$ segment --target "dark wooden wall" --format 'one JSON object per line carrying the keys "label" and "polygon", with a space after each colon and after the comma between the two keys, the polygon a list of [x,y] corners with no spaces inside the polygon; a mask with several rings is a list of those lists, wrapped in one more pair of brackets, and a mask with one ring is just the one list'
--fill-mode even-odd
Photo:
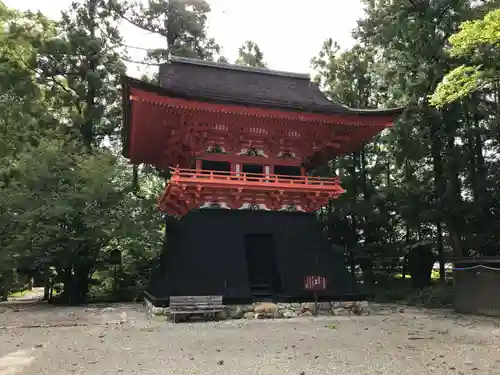
{"label": "dark wooden wall", "polygon": [[278,299],[288,301],[303,301],[312,299],[311,294],[303,291],[304,277],[310,275],[319,275],[328,277],[328,290],[320,294],[321,300],[343,300],[360,298],[359,289],[345,267],[343,254],[333,253],[315,215],[301,212],[278,212],[239,210],[194,210],[178,221],[168,224],[167,240],[164,253],[153,270],[149,294],[159,301],[167,301],[170,295],[223,295],[226,303],[245,303],[251,301],[250,287],[248,278],[244,237],[248,234],[273,234],[274,240],[275,254],[284,292]]}

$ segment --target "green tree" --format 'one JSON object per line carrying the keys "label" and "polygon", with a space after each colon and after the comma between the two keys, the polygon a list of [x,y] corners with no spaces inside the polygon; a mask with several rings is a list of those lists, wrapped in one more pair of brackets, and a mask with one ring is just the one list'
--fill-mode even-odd
{"label": "green tree", "polygon": [[37,55],[36,46],[31,45],[30,40],[43,39],[55,35],[53,25],[43,15],[16,11],[8,8],[0,1],[0,110],[2,114],[0,121],[0,286],[3,290],[2,297],[6,298],[13,275],[12,270],[20,265],[22,252],[17,252],[13,244],[15,237],[19,211],[23,210],[24,198],[17,189],[12,186],[19,177],[18,159],[20,154],[37,146],[44,137],[52,137],[58,134],[56,116],[50,109],[46,87],[39,85],[34,69],[37,65]]}
{"label": "green tree", "polygon": [[[428,198],[436,208],[428,219],[436,224],[419,223],[420,229],[426,227],[435,234],[440,255],[442,253],[441,232],[439,228],[444,222],[456,255],[465,254],[465,229],[467,225],[465,218],[466,203],[461,192],[463,188],[460,176],[463,166],[460,147],[456,145],[455,140],[460,134],[460,108],[455,108],[450,111],[437,111],[428,103],[428,94],[433,91],[453,62],[444,51],[449,36],[453,34],[459,24],[474,14],[473,6],[470,1],[439,1],[409,2],[405,1],[379,2],[366,0],[367,17],[359,23],[357,34],[360,40],[379,51],[386,64],[385,78],[388,86],[394,85],[410,97],[408,116],[404,126],[409,134],[416,130],[420,137],[409,143],[417,148],[423,146],[425,151],[419,161],[420,166],[416,172],[434,183],[434,193]],[[433,167],[429,175],[428,165]]]}
{"label": "green tree", "polygon": [[[160,184],[151,185],[140,200],[133,194],[130,184],[131,172],[122,158],[116,155],[101,142],[117,133],[120,122],[121,99],[117,81],[123,65],[115,48],[119,47],[117,33],[111,38],[108,33],[116,32],[112,25],[116,18],[104,2],[89,0],[73,4],[58,23],[50,22],[40,14],[22,13],[2,7],[0,13],[3,26],[0,67],[1,77],[3,116],[0,120],[1,146],[0,222],[2,246],[0,253],[4,273],[20,265],[27,265],[47,272],[52,267],[55,271],[55,280],[64,284],[63,300],[76,304],[85,301],[95,280],[96,271],[108,268],[107,258],[111,249],[118,248],[124,252],[125,263],[122,270],[129,273],[134,270],[131,259],[144,267],[152,259],[161,239],[161,215],[153,213]],[[140,285],[145,275],[128,276],[129,284]]]}
{"label": "green tree", "polygon": [[[326,170],[317,170],[318,173],[329,175],[339,173],[347,192],[330,205],[327,221],[333,243],[345,246],[352,270],[359,264],[363,272],[365,283],[370,284],[378,277],[378,270],[383,262],[391,262],[398,257],[397,246],[401,238],[397,233],[400,228],[401,214],[390,198],[395,196],[393,181],[397,175],[390,160],[389,143],[392,134],[387,132],[376,138],[375,142],[364,144],[360,151],[340,157],[330,163]],[[373,52],[366,48],[358,45],[347,51],[341,51],[338,44],[328,38],[317,57],[312,60],[312,65],[317,73],[315,79],[320,85],[331,100],[356,108],[374,108],[388,104],[388,100],[381,94],[380,87],[381,83],[380,68]]]}
{"label": "green tree", "polygon": [[[313,64],[319,76],[317,80],[332,99],[354,107],[390,106],[408,104],[408,109],[393,129],[380,135],[374,143],[365,145],[359,152],[331,162],[329,173],[338,172],[349,192],[331,205],[331,223],[342,228],[342,233],[349,233],[347,242],[355,251],[356,257],[369,255],[367,265],[376,269],[382,263],[386,263],[385,267],[392,267],[390,259],[407,258],[414,249],[423,249],[419,245],[431,240],[435,245],[430,248],[440,258],[442,278],[444,274],[445,249],[451,247],[456,255],[474,253],[491,254],[493,233],[492,217],[497,209],[494,198],[497,189],[489,183],[489,176],[499,168],[495,163],[486,163],[485,154],[497,149],[498,110],[493,104],[497,95],[473,95],[460,104],[437,110],[429,103],[429,97],[447,72],[457,67],[457,61],[446,53],[449,38],[462,22],[475,18],[491,6],[491,2],[485,4],[469,1],[426,1],[422,2],[366,0],[366,16],[360,20],[354,35],[361,45],[344,52],[331,40],[327,41]],[[488,129],[494,130],[488,134],[496,136],[495,143],[487,142],[485,135]],[[479,241],[480,234],[489,233]],[[412,255],[410,261],[419,258]]]}
{"label": "green tree", "polygon": [[239,48],[239,55],[236,61],[236,64],[248,66],[253,67],[258,67],[263,68],[268,67],[264,60],[264,56],[258,45],[255,42],[248,40]]}
{"label": "green tree", "polygon": [[123,19],[140,28],[165,38],[165,47],[148,51],[149,62],[159,63],[167,61],[170,55],[208,60],[214,60],[218,55],[220,48],[213,38],[209,38],[207,34],[207,16],[211,11],[209,3],[204,0],[148,0],[146,4],[141,1],[124,3],[116,7],[119,13]]}
{"label": "green tree", "polygon": [[461,65],[448,73],[437,87],[431,99],[431,104],[437,106],[443,106],[470,95],[473,91],[482,90],[493,94],[498,91],[498,84],[500,80],[500,10],[497,9],[486,14],[483,20],[465,21],[460,27],[460,31],[452,35],[449,39],[450,47],[448,51],[451,57],[469,60],[470,65]]}

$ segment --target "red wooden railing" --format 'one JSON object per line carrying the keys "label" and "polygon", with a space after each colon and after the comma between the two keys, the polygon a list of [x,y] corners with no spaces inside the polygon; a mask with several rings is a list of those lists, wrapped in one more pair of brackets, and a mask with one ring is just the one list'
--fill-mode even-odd
{"label": "red wooden railing", "polygon": [[311,187],[322,190],[330,190],[333,188],[340,188],[340,179],[337,177],[330,178],[310,176],[293,176],[287,175],[265,174],[237,172],[201,170],[193,169],[175,168],[171,167],[171,181],[190,182],[200,183],[200,179],[209,182],[225,184],[244,183],[249,186],[256,185],[265,186],[271,184],[276,186],[289,187]]}

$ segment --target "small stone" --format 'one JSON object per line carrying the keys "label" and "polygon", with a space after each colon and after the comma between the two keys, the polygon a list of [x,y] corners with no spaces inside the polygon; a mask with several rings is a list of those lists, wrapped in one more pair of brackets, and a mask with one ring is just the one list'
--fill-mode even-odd
{"label": "small stone", "polygon": [[255,305],[254,310],[255,313],[258,314],[266,313],[267,314],[273,313],[274,314],[277,312],[278,308],[276,304],[267,302],[263,302],[265,303],[259,303]]}
{"label": "small stone", "polygon": [[224,320],[228,319],[229,315],[227,311],[225,310],[223,310],[216,313],[216,318],[220,320]]}
{"label": "small stone", "polygon": [[350,309],[357,304],[355,303],[357,302],[351,301],[346,301],[341,303],[341,307],[345,309]]}
{"label": "small stone", "polygon": [[154,307],[152,310],[153,315],[154,315],[158,316],[163,315],[164,311],[164,308],[160,307]]}
{"label": "small stone", "polygon": [[245,312],[252,312],[254,311],[254,307],[251,303],[250,305],[245,305],[241,306],[242,310]]}
{"label": "small stone", "polygon": [[246,311],[245,310],[242,306],[231,306],[228,310],[229,317],[232,319],[240,319],[243,317],[244,317]]}
{"label": "small stone", "polygon": [[277,304],[278,310],[287,310],[291,308],[291,304],[287,303],[279,303]]}
{"label": "small stone", "polygon": [[252,312],[246,312],[244,315],[244,319],[248,319],[250,320],[255,318],[255,314]]}
{"label": "small stone", "polygon": [[302,312],[298,315],[303,317],[306,316],[311,316],[314,314],[311,311],[307,310]]}
{"label": "small stone", "polygon": [[316,311],[316,304],[311,302],[307,302],[309,303],[303,303],[301,307],[303,312],[305,311],[309,311],[314,312]]}
{"label": "small stone", "polygon": [[288,319],[296,317],[297,315],[294,311],[290,310],[286,310],[282,312],[282,314],[283,318]]}
{"label": "small stone", "polygon": [[34,348],[42,348],[45,346],[42,344],[38,344],[34,345]]}
{"label": "small stone", "polygon": [[351,312],[358,316],[361,316],[363,314],[363,310],[360,306],[356,305],[355,305],[351,308]]}
{"label": "small stone", "polygon": [[217,363],[219,365],[223,365],[224,363],[224,361],[222,360],[218,360]]}
{"label": "small stone", "polygon": [[268,317],[267,314],[263,313],[255,313],[254,315],[254,319],[266,319]]}
{"label": "small stone", "polygon": [[405,311],[405,309],[404,308],[400,308],[399,311],[400,313],[404,313]]}

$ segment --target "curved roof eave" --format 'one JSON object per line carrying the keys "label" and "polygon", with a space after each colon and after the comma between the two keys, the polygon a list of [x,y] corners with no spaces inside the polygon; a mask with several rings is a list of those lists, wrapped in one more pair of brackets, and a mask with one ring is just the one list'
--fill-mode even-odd
{"label": "curved roof eave", "polygon": [[127,76],[122,76],[122,82],[124,87],[134,87],[162,95],[198,101],[218,103],[219,104],[233,104],[250,107],[256,107],[266,109],[275,109],[289,111],[297,111],[309,113],[328,114],[344,114],[357,115],[365,117],[376,116],[392,116],[397,117],[403,113],[406,107],[402,107],[390,109],[356,109],[344,106],[340,110],[337,104],[332,102],[332,106],[326,105],[312,105],[306,106],[292,103],[258,100],[254,99],[250,100],[241,98],[218,96],[210,95],[210,96],[192,93],[181,92],[162,87],[161,86],[146,82]]}

